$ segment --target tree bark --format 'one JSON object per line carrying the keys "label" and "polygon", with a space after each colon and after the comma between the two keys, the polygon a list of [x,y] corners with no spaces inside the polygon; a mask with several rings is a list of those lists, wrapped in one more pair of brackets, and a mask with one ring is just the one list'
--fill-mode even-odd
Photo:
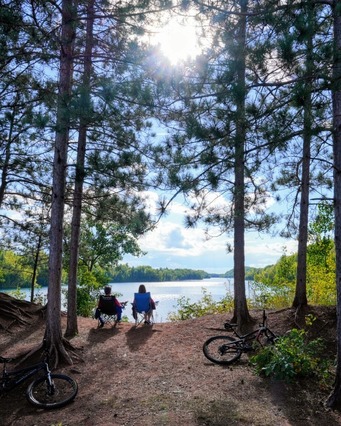
{"label": "tree bark", "polygon": [[94,16],[94,0],[89,0],[88,4],[87,17],[86,40],[84,63],[83,82],[81,93],[81,98],[83,107],[83,111],[80,120],[79,133],[77,151],[77,158],[74,193],[73,200],[73,211],[71,229],[70,260],[68,282],[68,297],[67,328],[65,334],[66,337],[74,336],[78,333],[77,316],[77,280],[79,253],[80,230],[82,205],[83,189],[85,170],[85,160],[86,148],[87,130],[90,112],[90,86],[92,67],[93,34]]}
{"label": "tree bark", "polygon": [[38,241],[35,253],[35,256],[33,268],[33,273],[31,283],[31,290],[30,301],[33,302],[34,300],[34,291],[36,279],[38,268],[40,252],[42,244],[42,236],[40,233],[38,236]]}
{"label": "tree bark", "polygon": [[[303,150],[302,157],[302,170],[300,191],[301,189],[300,210],[299,235],[298,246],[298,251],[297,270],[295,295],[293,303],[293,307],[297,308],[302,307],[307,305],[306,283],[307,273],[307,255],[308,233],[309,196],[310,184],[311,139],[312,117],[312,88],[313,62],[312,53],[313,55],[312,31],[307,41],[306,64],[306,74],[307,82],[305,91],[304,108]],[[314,4],[308,4],[308,22],[312,24],[314,9]]]}
{"label": "tree bark", "polygon": [[70,102],[72,85],[73,63],[73,43],[75,32],[74,5],[72,0],[62,0],[62,26],[60,60],[59,91],[58,98],[53,173],[52,203],[51,216],[50,243],[49,268],[49,279],[47,313],[47,321],[45,335],[47,342],[50,347],[50,351],[55,360],[55,366],[62,360],[73,363],[63,344],[61,325],[61,289],[62,267],[63,227],[65,196],[65,190],[67,159],[70,119]]}
{"label": "tree bark", "polygon": [[327,401],[327,406],[341,410],[341,0],[335,0],[333,4],[334,46],[332,93],[333,113],[333,144],[334,166],[334,204],[335,226],[336,271],[337,308],[337,361],[336,374],[334,388]]}
{"label": "tree bark", "polygon": [[27,301],[14,298],[9,295],[5,293],[0,293],[0,330],[4,330],[10,333],[13,326],[26,326],[32,323],[35,316],[39,315],[44,316],[45,307]]}
{"label": "tree bark", "polygon": [[235,179],[234,208],[234,312],[233,321],[237,322],[239,329],[251,321],[247,305],[245,287],[245,203],[244,199],[245,193],[245,158],[244,149],[246,137],[245,107],[246,95],[246,85],[245,81],[246,75],[246,60],[245,56],[246,38],[246,24],[247,0],[240,0],[240,10],[242,14],[239,20],[239,31],[238,42],[240,49],[240,55],[238,59],[238,72],[237,79],[238,91],[236,115],[235,155],[235,169],[234,167]]}

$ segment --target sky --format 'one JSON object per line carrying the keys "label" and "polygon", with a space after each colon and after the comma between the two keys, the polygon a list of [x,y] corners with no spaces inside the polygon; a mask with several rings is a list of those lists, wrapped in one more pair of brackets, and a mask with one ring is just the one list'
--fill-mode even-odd
{"label": "sky", "polygon": [[[233,244],[233,234],[213,238],[206,240],[204,229],[200,227],[188,229],[184,225],[186,207],[176,200],[172,205],[167,215],[160,221],[155,229],[147,233],[139,242],[141,249],[148,253],[141,257],[125,256],[122,263],[126,263],[130,266],[141,266],[146,265],[156,268],[186,268],[221,274],[233,269],[233,253],[227,253],[226,248],[227,243]],[[286,254],[297,252],[297,241],[249,231],[245,236],[245,265],[259,268],[276,263],[283,254],[286,247]],[[157,201],[157,194],[150,194],[150,206]]]}
{"label": "sky", "polygon": [[[209,273],[225,273],[233,268],[233,253],[227,253],[226,249],[227,243],[233,244],[233,235],[225,235],[207,240],[203,229],[199,227],[188,229],[184,226],[185,206],[177,201],[172,204],[167,216],[161,219],[156,228],[139,240],[140,248],[148,254],[139,258],[128,256],[124,257],[123,262],[131,266],[139,266],[146,265],[156,268],[185,268],[203,270]],[[176,65],[177,61],[184,59],[189,56],[193,57],[201,51],[198,41],[198,32],[195,21],[188,17],[184,20],[175,16],[172,20],[166,14],[167,24],[154,31],[154,39],[149,41],[153,44],[158,44],[163,52],[168,58],[172,65]],[[264,234],[261,235],[255,232],[247,232],[245,236],[245,265],[253,267],[264,267],[275,263],[284,253],[284,247],[287,255],[297,251],[297,241],[289,240]],[[156,205],[156,194],[150,194],[150,209],[152,213]]]}

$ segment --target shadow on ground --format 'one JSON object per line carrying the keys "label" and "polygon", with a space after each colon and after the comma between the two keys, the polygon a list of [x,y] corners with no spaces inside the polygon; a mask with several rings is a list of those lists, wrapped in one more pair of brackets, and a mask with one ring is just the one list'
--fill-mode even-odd
{"label": "shadow on ground", "polygon": [[154,326],[150,325],[144,325],[136,327],[134,324],[126,333],[126,339],[127,345],[132,352],[139,350],[140,347],[146,344],[148,340],[157,330]]}

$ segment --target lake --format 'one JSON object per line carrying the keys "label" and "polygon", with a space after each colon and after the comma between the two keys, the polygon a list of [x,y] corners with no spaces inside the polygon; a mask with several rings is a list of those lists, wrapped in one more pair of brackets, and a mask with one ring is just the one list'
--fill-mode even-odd
{"label": "lake", "polygon": [[[211,295],[214,301],[219,301],[228,294],[233,295],[233,280],[224,278],[210,278],[210,279],[187,281],[146,282],[144,283],[148,292],[150,290],[153,299],[159,303],[155,312],[154,310],[154,320],[157,322],[167,322],[169,313],[177,312],[177,302],[180,297],[189,298],[191,303],[198,302],[203,296],[203,289],[207,289],[207,293]],[[110,283],[113,293],[119,294],[118,298],[121,302],[126,301],[132,302],[134,297],[134,293],[137,292],[140,283]],[[130,322],[134,322],[131,312],[129,303],[123,312],[123,316],[127,316]],[[250,286],[246,282],[246,297],[252,298]],[[26,295],[26,300],[30,300],[30,289],[21,289]],[[43,288],[38,290],[40,294],[47,294],[47,288]]]}

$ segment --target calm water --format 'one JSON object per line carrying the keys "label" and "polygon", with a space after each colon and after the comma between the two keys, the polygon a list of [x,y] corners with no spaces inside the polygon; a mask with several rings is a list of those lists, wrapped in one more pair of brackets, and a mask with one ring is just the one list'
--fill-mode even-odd
{"label": "calm water", "polygon": [[[150,291],[154,300],[159,302],[156,311],[154,311],[154,320],[157,322],[167,322],[169,313],[176,312],[178,309],[177,302],[180,297],[184,297],[189,299],[191,303],[199,301],[203,296],[203,288],[209,293],[215,301],[219,301],[228,294],[233,295],[233,280],[221,278],[210,278],[212,279],[201,280],[169,282],[162,282],[144,283],[148,291]],[[139,283],[110,283],[113,293],[119,294],[118,300],[133,302],[134,293],[138,291]],[[129,321],[134,322],[133,318],[131,314],[131,306],[129,303],[123,313],[123,315],[128,317]],[[248,298],[252,298],[251,290],[249,290],[249,286],[246,282],[246,294]],[[26,300],[30,299],[30,289],[22,289],[26,294]],[[44,288],[39,290],[39,293],[46,295],[48,289]]]}
{"label": "calm water", "polygon": [[[167,322],[168,313],[177,312],[178,307],[177,302],[180,297],[189,298],[191,303],[199,301],[203,296],[203,288],[209,293],[215,301],[221,300],[228,293],[233,293],[233,283],[221,278],[219,279],[211,279],[194,281],[159,282],[145,283],[146,289],[151,292],[153,299],[158,302],[157,308],[153,315],[156,322]],[[123,296],[119,296],[119,301],[133,301],[134,293],[138,291],[139,283],[111,283],[112,291]],[[131,318],[131,309],[127,307],[124,313]]]}

